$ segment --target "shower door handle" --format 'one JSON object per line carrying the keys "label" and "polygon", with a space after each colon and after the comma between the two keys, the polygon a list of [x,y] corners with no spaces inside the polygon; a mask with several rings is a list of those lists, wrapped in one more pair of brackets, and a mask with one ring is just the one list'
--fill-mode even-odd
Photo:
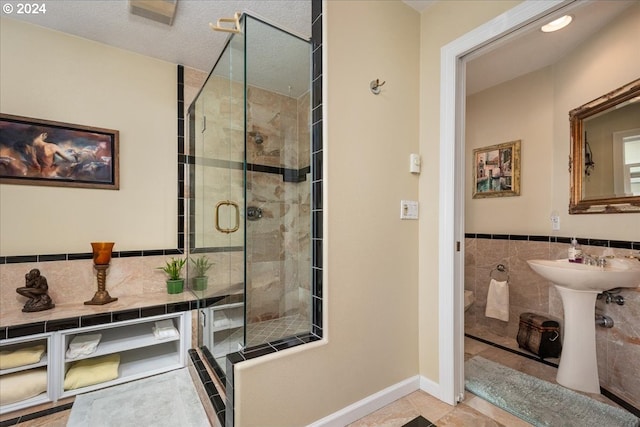
{"label": "shower door handle", "polygon": [[[215,228],[220,232],[229,234],[234,232],[239,229],[240,218],[239,209],[238,203],[229,200],[225,200],[217,203],[215,209]],[[235,226],[232,228],[221,228],[219,219],[220,218],[219,211],[222,206],[232,206],[235,210]]]}

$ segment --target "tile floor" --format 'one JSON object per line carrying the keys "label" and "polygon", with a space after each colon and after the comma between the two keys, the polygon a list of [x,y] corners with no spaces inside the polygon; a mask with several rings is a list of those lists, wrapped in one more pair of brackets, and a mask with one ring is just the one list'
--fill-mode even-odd
{"label": "tile floor", "polygon": [[[454,407],[444,403],[422,391],[416,391],[349,425],[349,427],[424,427],[432,425],[439,427],[523,427],[532,425],[466,391],[464,401]],[[547,381],[555,383],[556,368],[522,356],[470,338],[465,337],[465,360],[477,355]],[[502,337],[493,336],[490,332],[478,330],[467,330],[467,332],[503,346],[526,353],[518,348],[516,340]],[[596,399],[614,406],[619,406],[602,395],[588,395]],[[419,424],[414,422],[410,424],[415,418],[420,416],[427,420]],[[553,363],[558,363],[558,359],[545,359]]]}
{"label": "tile floor", "polygon": [[[411,427],[456,427],[460,426],[487,427],[522,427],[531,425],[478,397],[466,392],[464,401],[455,407],[442,402],[422,391],[416,391],[349,425],[349,427]],[[479,354],[485,358],[551,382],[555,382],[556,368],[541,363],[485,343],[465,337],[465,360]],[[63,411],[56,414],[17,424],[21,427],[64,427],[70,411]],[[510,348],[517,349],[517,343],[513,340],[488,336],[486,331],[466,331]],[[599,400],[617,406],[603,395],[590,395]],[[422,416],[424,420],[414,420]]]}

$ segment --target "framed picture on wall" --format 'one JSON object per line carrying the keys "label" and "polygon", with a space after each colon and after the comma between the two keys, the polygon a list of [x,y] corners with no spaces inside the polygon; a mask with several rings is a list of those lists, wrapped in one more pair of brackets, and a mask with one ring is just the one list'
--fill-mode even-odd
{"label": "framed picture on wall", "polygon": [[506,197],[520,195],[520,148],[521,140],[509,142],[476,149],[473,150],[473,198]]}
{"label": "framed picture on wall", "polygon": [[119,135],[118,130],[113,130],[10,115],[0,113],[0,184],[8,184],[74,187],[118,190],[119,186],[119,163],[118,159]]}

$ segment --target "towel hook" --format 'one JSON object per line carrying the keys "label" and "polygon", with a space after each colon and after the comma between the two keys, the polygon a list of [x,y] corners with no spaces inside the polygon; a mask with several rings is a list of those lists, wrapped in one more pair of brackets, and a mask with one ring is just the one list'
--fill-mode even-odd
{"label": "towel hook", "polygon": [[507,276],[507,283],[509,280],[509,275],[506,268],[503,264],[499,264],[493,269],[492,269],[489,275],[491,279],[494,279],[493,274],[496,270],[497,271],[501,273],[505,273]]}
{"label": "towel hook", "polygon": [[386,82],[387,81],[380,82],[379,78],[375,80],[372,80],[370,83],[370,88],[372,93],[376,95],[380,93],[380,87],[384,85]]}

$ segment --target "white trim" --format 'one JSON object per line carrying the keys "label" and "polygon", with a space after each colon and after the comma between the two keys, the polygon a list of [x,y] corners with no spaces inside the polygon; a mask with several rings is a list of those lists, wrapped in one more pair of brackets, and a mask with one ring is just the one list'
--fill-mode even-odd
{"label": "white trim", "polygon": [[448,44],[441,49],[440,102],[440,174],[439,197],[439,381],[440,399],[449,404],[454,404],[462,397],[464,390],[463,357],[461,357],[464,328],[462,304],[464,268],[460,252],[455,251],[456,242],[464,243],[464,212],[460,204],[464,197],[464,114],[464,61],[463,56],[481,48],[542,16],[572,1],[550,0],[544,1],[528,0]]}
{"label": "white trim", "polygon": [[393,402],[413,392],[418,390],[421,380],[419,376],[414,376],[384,389],[342,409],[330,415],[308,425],[308,427],[342,427],[351,423],[371,413],[376,411]]}

